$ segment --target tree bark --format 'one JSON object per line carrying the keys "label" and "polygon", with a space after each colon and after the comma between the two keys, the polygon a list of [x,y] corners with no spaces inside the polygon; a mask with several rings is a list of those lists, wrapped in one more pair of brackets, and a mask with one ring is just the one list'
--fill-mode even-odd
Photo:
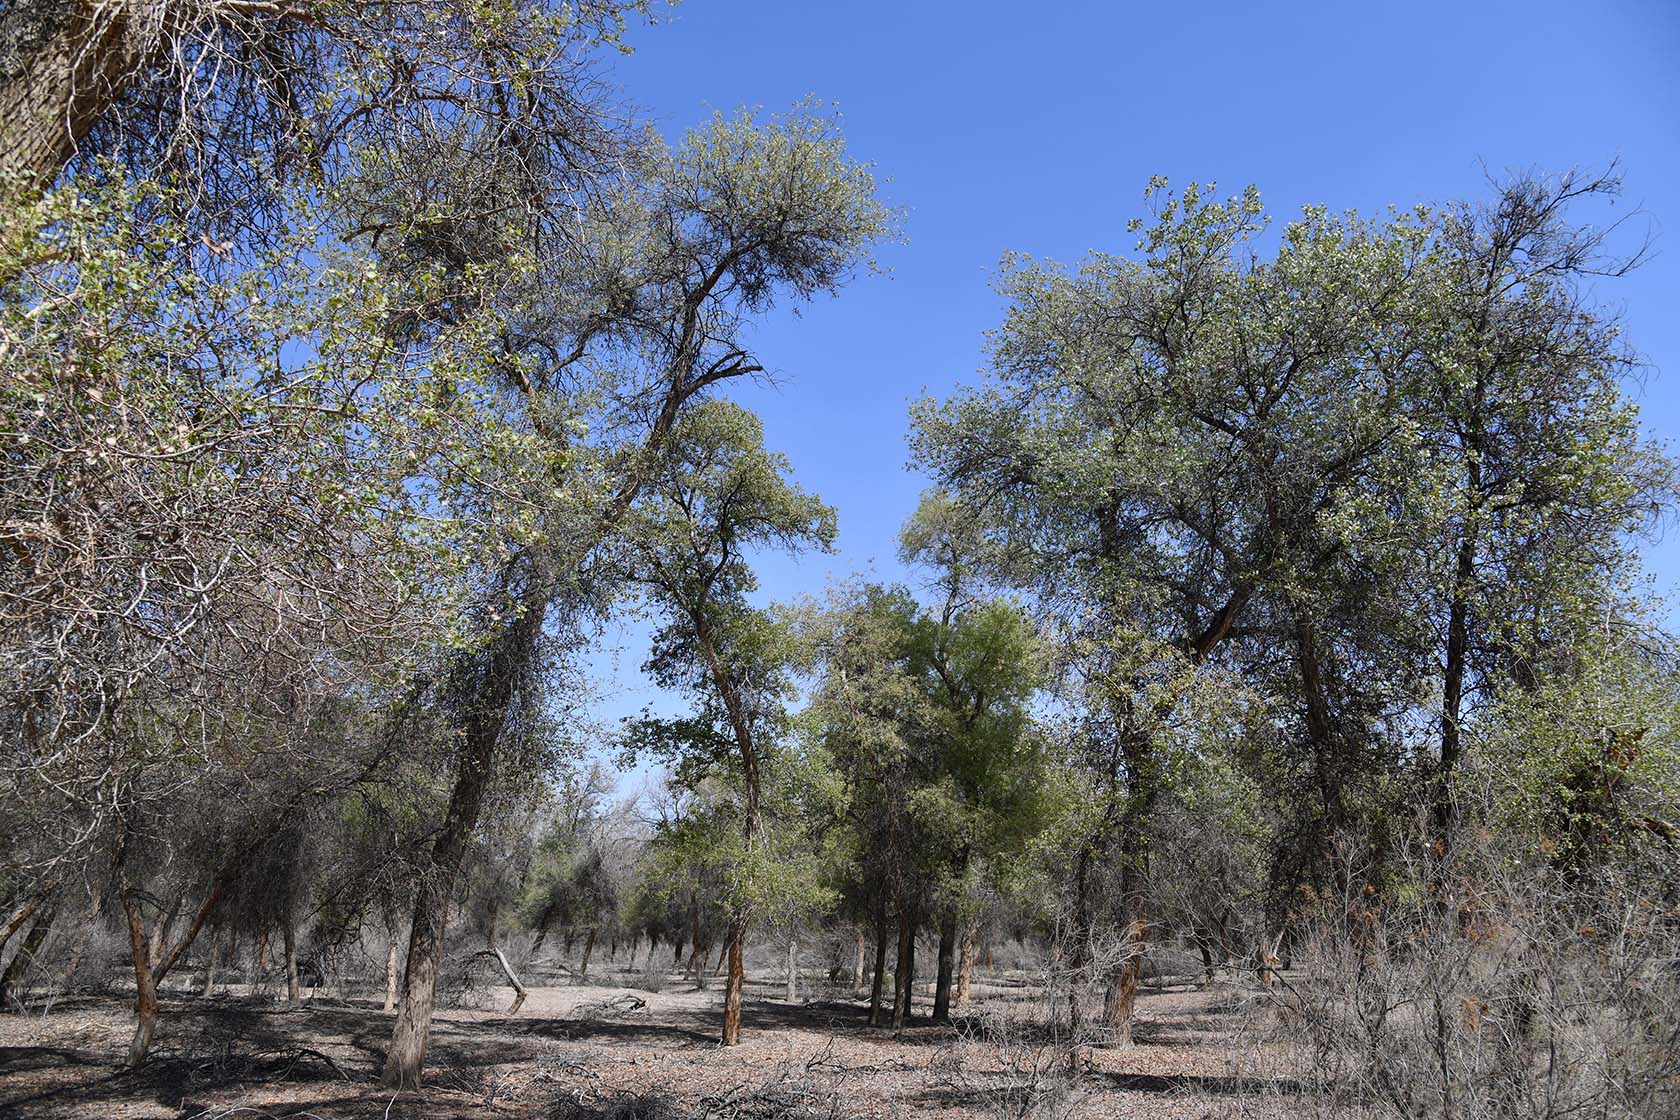
{"label": "tree bark", "polygon": [[595,927],[591,927],[587,934],[579,972],[580,978],[587,977],[589,967],[598,932]]}
{"label": "tree bark", "polygon": [[0,951],[3,951],[13,935],[27,924],[37,911],[53,897],[57,890],[57,883],[51,883],[37,891],[16,908],[4,927],[0,929]]}
{"label": "tree bark", "polygon": [[932,1017],[935,1022],[949,1023],[955,970],[955,958],[957,938],[957,918],[953,907],[945,916],[941,924],[938,949],[936,988]]}
{"label": "tree bark", "polygon": [[287,982],[287,1002],[291,1009],[301,1008],[301,997],[295,926],[289,914],[283,921],[283,941]]}
{"label": "tree bark", "polygon": [[1123,958],[1110,973],[1104,1006],[1104,1021],[1118,1043],[1129,1044],[1133,1041],[1132,1020],[1146,946],[1147,926],[1147,844],[1135,817],[1123,836],[1121,873]]}
{"label": "tree bark", "polygon": [[386,973],[385,998],[382,1010],[388,1013],[395,1009],[398,992],[399,970],[399,950],[398,939],[394,932],[388,938],[386,961]]}
{"label": "tree bark", "polygon": [[730,923],[728,938],[728,976],[725,989],[722,1035],[722,1044],[726,1046],[736,1046],[740,1040],[742,1006],[744,987],[744,948],[745,920],[737,919]]}
{"label": "tree bark", "polygon": [[166,0],[115,0],[106,4],[86,0],[16,0],[7,14],[4,46],[16,52],[0,72],[0,165],[27,173],[36,187],[49,186],[92,128],[137,77],[159,58],[182,20],[183,6]]}
{"label": "tree bark", "polygon": [[213,933],[208,949],[200,994],[201,998],[208,997],[212,994],[215,984],[219,956],[218,952],[223,936],[222,931],[218,930]]}
{"label": "tree bark", "polygon": [[515,990],[515,996],[507,1012],[510,1015],[516,1014],[528,997],[528,991],[515,974],[504,953],[499,948],[493,947],[488,951],[498,963],[503,974],[508,983]]}
{"label": "tree bark", "polygon": [[19,982],[25,979],[27,970],[31,967],[47,936],[55,919],[58,907],[56,901],[39,910],[35,920],[18,949],[0,977],[0,1011],[10,1005],[16,992]]}
{"label": "tree bark", "polygon": [[892,1024],[896,1028],[903,1027],[912,1016],[913,1005],[914,958],[916,927],[914,916],[908,912],[900,916]]}
{"label": "tree bark", "polygon": [[791,937],[788,944],[786,971],[786,1002],[790,1004],[797,1002],[798,949],[797,939]]}
{"label": "tree bark", "polygon": [[974,928],[972,923],[963,923],[959,946],[959,960],[953,1009],[960,1011],[966,1008],[969,1000],[976,955],[973,940]]}
{"label": "tree bark", "polygon": [[863,991],[866,963],[865,937],[861,927],[854,930],[854,945],[853,988],[854,997]]}
{"label": "tree bark", "polygon": [[124,1063],[129,1068],[138,1067],[146,1059],[154,1035],[157,1012],[156,988],[151,961],[150,942],[145,931],[138,901],[124,883],[121,895],[136,984],[136,1026]]}
{"label": "tree bark", "polygon": [[889,929],[884,911],[877,915],[876,926],[876,942],[873,973],[871,984],[870,1007],[868,1025],[876,1027],[883,1025],[884,983],[888,951]]}

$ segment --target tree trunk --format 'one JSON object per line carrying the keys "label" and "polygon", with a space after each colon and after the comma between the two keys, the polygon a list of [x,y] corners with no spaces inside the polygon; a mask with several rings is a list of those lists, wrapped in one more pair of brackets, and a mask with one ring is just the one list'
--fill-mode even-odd
{"label": "tree trunk", "polygon": [[218,930],[212,937],[208,949],[203,978],[200,994],[201,998],[209,997],[214,990],[218,961],[218,952],[222,938],[222,931]]}
{"label": "tree trunk", "polygon": [[854,997],[862,992],[864,985],[866,962],[865,937],[861,927],[854,930],[854,944],[853,989]]}
{"label": "tree trunk", "polygon": [[588,932],[585,943],[579,974],[580,978],[587,977],[590,961],[597,937],[597,931],[596,927],[591,927]]}
{"label": "tree trunk", "polygon": [[709,956],[709,946],[703,944],[698,940],[693,943],[687,972],[692,975],[698,990],[705,990],[707,983],[707,963]]}
{"label": "tree trunk", "polygon": [[[1466,526],[1455,563],[1455,584],[1450,602],[1446,641],[1440,733],[1440,751],[1431,791],[1432,808],[1437,856],[1444,856],[1449,845],[1452,825],[1451,779],[1462,749],[1461,721],[1469,647],[1469,587],[1475,572],[1476,548],[1472,530]],[[1480,491],[1480,468],[1472,460],[1470,471],[1472,491]]]}
{"label": "tree trunk", "polygon": [[57,913],[57,905],[55,901],[39,910],[35,919],[18,950],[0,976],[0,1011],[11,1005],[20,981],[26,981],[27,970],[32,966],[49,932]]}
{"label": "tree trunk", "polygon": [[138,902],[124,884],[122,900],[136,984],[136,1026],[124,1063],[129,1068],[138,1067],[147,1057],[153,1037],[157,1013],[156,991],[150,952],[150,944],[145,932]]}
{"label": "tree trunk", "polygon": [[786,1002],[790,1004],[797,1002],[798,950],[798,944],[796,938],[790,938],[788,945],[786,975]]}
{"label": "tree trunk", "polygon": [[965,923],[962,928],[959,947],[959,961],[953,1007],[957,1011],[965,1009],[969,999],[976,954],[973,939],[973,923]]}
{"label": "tree trunk", "polygon": [[935,1022],[944,1023],[949,1022],[955,969],[955,958],[957,938],[957,922],[954,908],[946,914],[941,924],[938,948],[936,987],[932,1017]]}
{"label": "tree trunk", "polygon": [[1070,1033],[1077,1037],[1083,1026],[1082,996],[1086,969],[1089,963],[1093,927],[1091,910],[1090,871],[1095,857],[1093,849],[1098,839],[1092,836],[1082,845],[1076,859],[1074,879],[1074,913],[1066,975]]}
{"label": "tree trunk", "polygon": [[504,953],[498,948],[492,947],[489,951],[497,962],[507,982],[515,990],[515,996],[506,1014],[512,1015],[518,1012],[528,997],[528,991],[515,974]]}
{"label": "tree trunk", "polygon": [[109,111],[127,87],[159,57],[184,15],[184,6],[161,0],[116,0],[107,4],[85,0],[16,0],[4,17],[16,27],[19,50],[12,59],[0,61],[0,165],[26,172],[37,188],[49,185],[100,117]]}
{"label": "tree trunk", "polygon": [[301,997],[295,926],[289,914],[284,920],[282,929],[287,985],[287,1002],[291,1009],[301,1008]]}
{"label": "tree trunk", "polygon": [[545,615],[546,595],[532,593],[522,596],[522,612],[476,656],[462,655],[466,662],[457,672],[477,687],[465,721],[464,734],[448,808],[417,891],[403,983],[392,1038],[381,1077],[385,1088],[413,1090],[419,1088],[435,1005],[437,981],[442,967],[449,907],[461,862],[477,823],[483,798],[490,780],[495,748],[518,680],[532,653]]}
{"label": "tree trunk", "polygon": [[744,949],[745,921],[737,919],[730,923],[728,938],[728,974],[725,990],[722,1035],[722,1044],[726,1046],[736,1046],[740,1040],[742,1003],[744,987]]}
{"label": "tree trunk", "polygon": [[916,927],[913,914],[905,913],[900,917],[892,1025],[896,1028],[902,1027],[911,1017],[913,1010],[914,955]]}
{"label": "tree trunk", "polygon": [[1134,827],[1127,830],[1123,840],[1121,873],[1123,958],[1110,973],[1104,1006],[1104,1021],[1118,1043],[1129,1044],[1133,1041],[1132,1020],[1142,967],[1147,935],[1147,902],[1145,881],[1147,853],[1144,836]]}
{"label": "tree trunk", "polygon": [[2,952],[14,934],[26,925],[42,906],[46,905],[56,892],[57,888],[56,883],[49,883],[46,887],[35,892],[16,909],[4,927],[0,929],[0,952]]}
{"label": "tree trunk", "polygon": [[259,977],[266,976],[269,963],[268,957],[269,931],[265,929],[260,933],[256,953],[256,968]]}
{"label": "tree trunk", "polygon": [[399,948],[397,936],[392,932],[388,939],[386,962],[386,972],[385,999],[382,1011],[389,1013],[395,1009],[398,991],[399,971]]}
{"label": "tree trunk", "polygon": [[888,926],[884,912],[877,915],[876,928],[876,943],[873,974],[871,985],[870,1006],[868,1025],[877,1027],[883,1025],[884,982],[888,949]]}

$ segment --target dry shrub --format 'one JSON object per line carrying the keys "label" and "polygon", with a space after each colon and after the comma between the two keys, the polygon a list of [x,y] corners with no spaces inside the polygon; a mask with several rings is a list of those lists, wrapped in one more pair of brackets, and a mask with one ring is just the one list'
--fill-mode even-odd
{"label": "dry shrub", "polygon": [[1294,953],[1296,970],[1277,986],[1270,1027],[1249,1040],[1248,1059],[1270,1061],[1314,1091],[1296,1102],[1299,1111],[1445,1120],[1521,1120],[1545,1117],[1651,1118],[1680,1116],[1680,913],[1670,892],[1601,871],[1586,877],[1499,855],[1484,839],[1484,848],[1455,853],[1450,868],[1418,866],[1380,888],[1350,873],[1344,895],[1322,909]]}

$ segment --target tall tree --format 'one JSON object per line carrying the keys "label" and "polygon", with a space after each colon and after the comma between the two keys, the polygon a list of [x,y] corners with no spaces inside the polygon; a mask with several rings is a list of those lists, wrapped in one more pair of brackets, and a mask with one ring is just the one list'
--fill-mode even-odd
{"label": "tall tree", "polygon": [[786,725],[785,705],[791,689],[788,629],[747,600],[757,584],[750,565],[752,552],[765,548],[830,547],[836,530],[833,511],[786,480],[787,461],[763,449],[761,425],[751,413],[721,401],[691,410],[674,432],[668,466],[653,480],[634,514],[635,574],[667,616],[648,666],[657,682],[695,697],[713,740],[732,743],[742,791],[737,875],[728,907],[728,967],[721,1041],[727,1046],[739,1043],[745,939],[766,874],[762,814],[764,785],[762,772]]}
{"label": "tall tree", "polygon": [[639,155],[639,176],[580,216],[589,236],[572,243],[575,267],[540,270],[557,285],[524,286],[523,314],[495,339],[502,354],[496,366],[549,449],[548,478],[535,492],[549,496],[532,508],[542,539],[514,553],[499,569],[483,608],[486,636],[455,660],[446,680],[462,742],[450,804],[417,902],[404,989],[383,1079],[392,1087],[418,1085],[443,947],[449,893],[480,809],[499,740],[532,681],[551,604],[575,621],[614,579],[612,568],[589,566],[600,546],[622,539],[626,519],[649,480],[661,476],[669,441],[687,410],[719,383],[761,371],[742,337],[748,319],[785,295],[800,299],[837,288],[891,229],[892,215],[877,201],[868,168],[849,159],[832,123],[805,108],[784,119],[715,118],[673,150],[651,137]]}

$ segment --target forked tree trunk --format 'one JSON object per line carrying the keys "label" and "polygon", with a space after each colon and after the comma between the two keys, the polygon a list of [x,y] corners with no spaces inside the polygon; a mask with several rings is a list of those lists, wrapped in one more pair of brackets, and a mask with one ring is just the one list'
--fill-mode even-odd
{"label": "forked tree trunk", "polygon": [[895,986],[892,1025],[896,1028],[904,1026],[913,1013],[914,958],[916,930],[914,918],[910,913],[901,914],[899,927],[898,950],[895,972]]}
{"label": "forked tree trunk", "polygon": [[20,981],[24,981],[28,970],[33,964],[50,930],[57,913],[56,901],[40,909],[23,941],[0,977],[0,1009],[8,1008],[16,994]]}
{"label": "forked tree trunk", "polygon": [[876,927],[876,942],[873,975],[871,983],[870,1006],[868,1025],[877,1027],[883,1025],[884,1011],[884,986],[889,938],[889,927],[883,913],[878,916]]}
{"label": "forked tree trunk", "polygon": [[938,949],[936,988],[932,1017],[934,1021],[944,1023],[949,1021],[955,970],[955,961],[957,937],[957,923],[954,909],[945,916],[941,925]]}
{"label": "forked tree trunk", "polygon": [[975,964],[975,948],[973,940],[974,928],[972,923],[964,923],[959,944],[959,960],[953,1004],[953,1010],[963,1010],[968,1004]]}
{"label": "forked tree trunk", "polygon": [[725,989],[722,1035],[722,1044],[726,1046],[738,1045],[740,1039],[742,1006],[744,986],[744,947],[745,923],[738,919],[730,922],[727,951],[728,971]]}

